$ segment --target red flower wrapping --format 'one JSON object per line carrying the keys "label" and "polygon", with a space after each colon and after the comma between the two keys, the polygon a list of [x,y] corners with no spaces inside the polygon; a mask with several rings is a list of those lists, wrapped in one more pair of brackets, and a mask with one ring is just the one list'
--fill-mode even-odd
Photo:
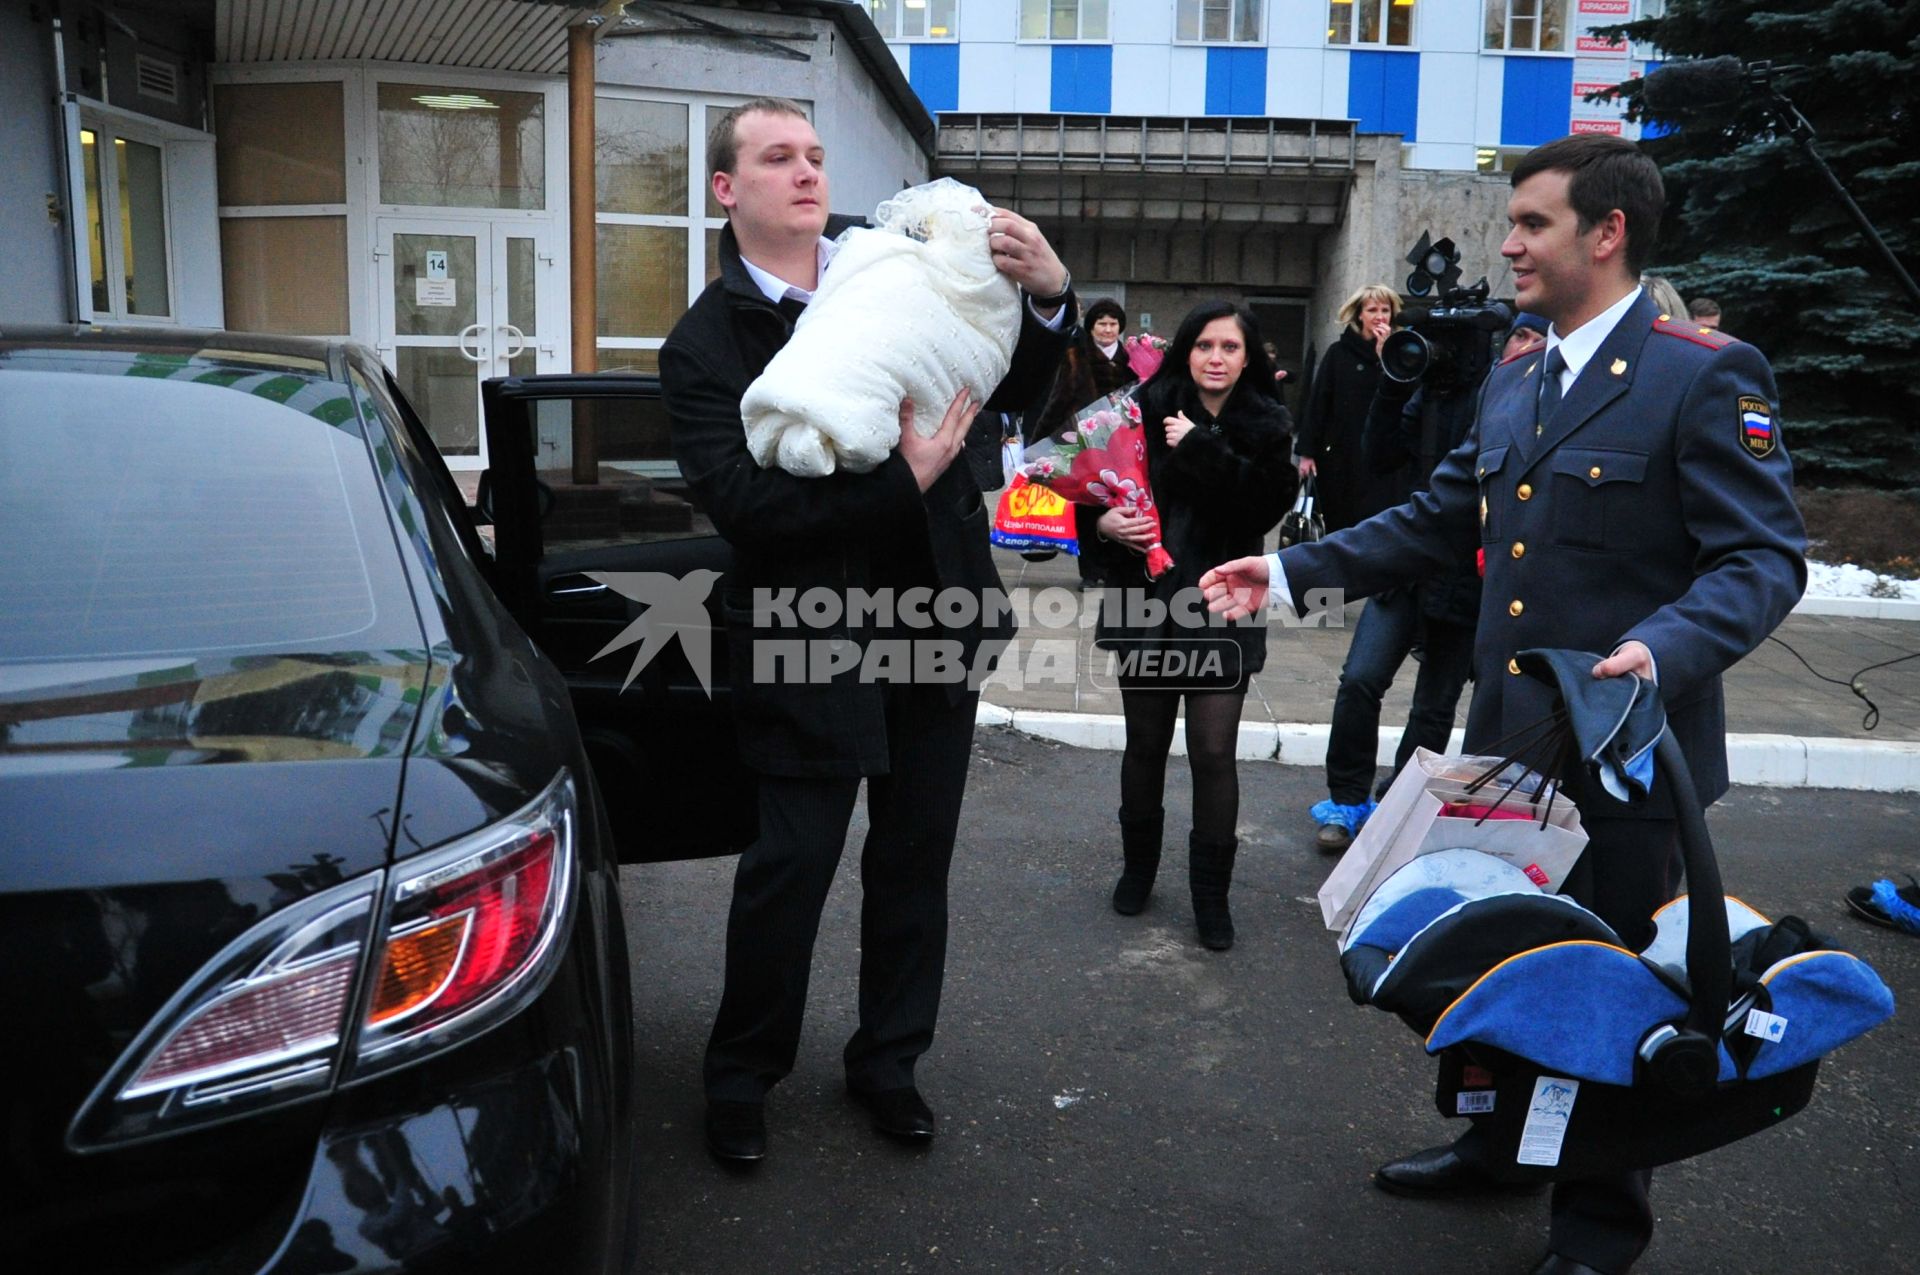
{"label": "red flower wrapping", "polygon": [[1125,392],[1106,396],[1079,412],[1073,424],[1053,437],[1044,454],[1024,465],[1021,472],[1032,482],[1044,485],[1073,503],[1108,508],[1129,508],[1150,519],[1155,538],[1147,551],[1145,567],[1149,578],[1159,578],[1174,562],[1161,543],[1161,522],[1148,480],[1146,446],[1140,408]]}

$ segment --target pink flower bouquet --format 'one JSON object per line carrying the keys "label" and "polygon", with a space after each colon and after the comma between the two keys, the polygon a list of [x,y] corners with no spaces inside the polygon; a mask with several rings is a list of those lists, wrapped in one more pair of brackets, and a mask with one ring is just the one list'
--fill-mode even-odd
{"label": "pink flower bouquet", "polygon": [[1146,446],[1140,408],[1125,391],[1104,396],[1078,413],[1072,425],[1055,436],[1041,454],[1023,466],[1021,472],[1033,483],[1044,485],[1072,503],[1109,508],[1130,508],[1150,519],[1156,535],[1145,556],[1148,577],[1157,578],[1174,564],[1160,541],[1160,518],[1148,483]]}

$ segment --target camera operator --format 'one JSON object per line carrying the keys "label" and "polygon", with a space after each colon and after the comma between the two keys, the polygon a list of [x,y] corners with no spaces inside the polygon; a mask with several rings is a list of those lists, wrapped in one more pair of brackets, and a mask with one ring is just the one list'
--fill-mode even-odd
{"label": "camera operator", "polygon": [[[1328,799],[1313,806],[1318,846],[1328,854],[1345,851],[1375,803],[1418,746],[1445,753],[1460,695],[1470,677],[1481,586],[1477,561],[1469,557],[1418,585],[1389,590],[1369,599],[1354,631],[1336,694],[1326,764]],[[1422,491],[1438,461],[1466,438],[1472,427],[1479,388],[1492,364],[1492,333],[1486,325],[1506,316],[1506,308],[1497,303],[1438,313],[1430,320],[1416,320],[1408,334],[1398,338],[1368,413],[1362,439],[1366,463],[1378,475],[1411,465],[1414,491]],[[1389,775],[1375,788],[1377,744],[1382,701],[1409,654],[1422,652],[1409,712]],[[1499,361],[1515,357],[1545,340],[1546,320],[1524,313],[1506,329]]]}

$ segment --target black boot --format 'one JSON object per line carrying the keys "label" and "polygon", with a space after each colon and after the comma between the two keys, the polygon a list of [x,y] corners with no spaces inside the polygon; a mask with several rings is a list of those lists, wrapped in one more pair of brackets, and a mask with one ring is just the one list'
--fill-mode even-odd
{"label": "black boot", "polygon": [[1113,891],[1112,906],[1119,914],[1132,916],[1143,910],[1154,883],[1161,856],[1164,814],[1162,809],[1136,813],[1123,808],[1119,811],[1124,865],[1123,872]]}
{"label": "black boot", "polygon": [[1214,841],[1204,839],[1197,833],[1192,833],[1189,840],[1190,854],[1190,884],[1194,913],[1201,943],[1211,950],[1227,950],[1233,945],[1235,934],[1228,906],[1228,895],[1237,848],[1237,838]]}

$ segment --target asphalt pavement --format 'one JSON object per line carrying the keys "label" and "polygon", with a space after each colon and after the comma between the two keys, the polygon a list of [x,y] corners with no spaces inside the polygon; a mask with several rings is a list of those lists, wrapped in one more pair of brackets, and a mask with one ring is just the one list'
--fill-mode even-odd
{"label": "asphalt pavement", "polygon": [[[1398,1019],[1350,1003],[1314,895],[1333,861],[1314,852],[1306,807],[1323,794],[1314,768],[1242,763],[1241,854],[1232,899],[1240,941],[1226,954],[1198,947],[1185,888],[1186,772],[1177,758],[1168,780],[1168,857],[1147,912],[1123,919],[1106,902],[1117,868],[1118,757],[986,727],[979,731],[952,881],[952,934],[939,1037],[917,1073],[942,1130],[923,1152],[880,1140],[843,1094],[838,1052],[855,1021],[859,822],[825,912],[798,1067],[769,1099],[770,1157],[747,1175],[720,1169],[701,1144],[700,1054],[716,1002],[733,859],[628,867],[622,883],[632,944],[637,1025],[640,1270],[668,1275],[721,1272],[1527,1272],[1545,1248],[1546,1196],[1445,1204],[1389,1198],[1367,1183],[1374,1164],[1451,1137],[1458,1126],[1434,1113],[1431,1062]],[[1636,1272],[1912,1271],[1920,1248],[1920,1032],[1909,1010],[1826,1060],[1812,1105],[1781,1127],[1654,1175],[1657,1236]],[[1920,795],[1741,787],[1716,806],[1710,820],[1728,889],[1771,918],[1796,913],[1875,966],[1903,1006],[1920,987],[1920,940],[1853,920],[1839,901],[1848,885],[1920,868],[1913,831]]]}

